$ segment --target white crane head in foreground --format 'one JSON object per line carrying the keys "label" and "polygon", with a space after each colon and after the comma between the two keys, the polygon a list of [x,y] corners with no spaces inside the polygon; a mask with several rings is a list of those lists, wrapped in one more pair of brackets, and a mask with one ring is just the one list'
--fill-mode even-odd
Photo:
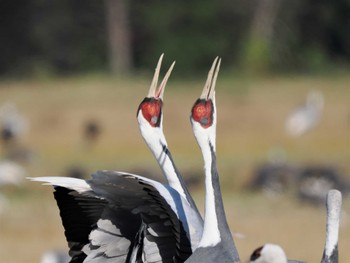
{"label": "white crane head in foreground", "polygon": [[294,137],[300,136],[315,126],[318,122],[321,116],[322,111],[324,106],[324,99],[322,93],[315,90],[313,90],[308,93],[306,100],[305,105],[301,106],[291,113],[286,122],[285,127],[288,134]]}
{"label": "white crane head in foreground", "polygon": [[327,215],[326,236],[326,240],[323,254],[321,263],[338,263],[338,245],[339,227],[341,211],[342,201],[342,196],[340,191],[332,189],[328,192],[326,201]]}
{"label": "white crane head in foreground", "polygon": [[[151,85],[148,94],[140,104],[137,111],[137,118],[141,134],[147,144],[160,163],[165,156],[159,156],[159,150],[153,146],[159,144],[159,140],[166,145],[166,141],[163,132],[162,121],[163,117],[162,112],[163,100],[163,96],[166,84],[170,76],[172,70],[176,62],[173,62],[160,85],[157,91],[157,86],[163,55],[162,54],[159,59]],[[171,178],[166,178],[171,182]]]}
{"label": "white crane head in foreground", "polygon": [[215,87],[220,65],[221,59],[216,58],[209,72],[208,77],[201,95],[192,108],[190,120],[195,137],[201,149],[204,161],[205,181],[206,196],[205,203],[204,229],[200,243],[198,247],[186,262],[218,262],[222,263],[231,262],[240,262],[239,256],[232,237],[226,218],[221,193],[218,173],[216,163],[216,115],[215,92]]}
{"label": "white crane head in foreground", "polygon": [[[157,85],[161,66],[163,57],[163,53],[159,59],[148,94],[139,105],[137,112],[137,118],[141,134],[144,140],[156,159],[169,185],[173,188],[187,200],[197,215],[195,221],[197,231],[200,232],[199,236],[201,236],[203,221],[197,207],[184,182],[174,162],[166,141],[163,131],[163,97],[165,88],[175,63],[173,62],[157,90]],[[199,240],[193,240],[196,246]]]}
{"label": "white crane head in foreground", "polygon": [[250,262],[253,263],[287,263],[287,259],[286,255],[284,251],[279,245],[268,243],[254,250],[250,258]]}
{"label": "white crane head in foreground", "polygon": [[250,258],[250,263],[305,263],[304,261],[292,260],[288,260],[286,255],[284,251],[281,246],[274,244],[268,243],[254,250]]}

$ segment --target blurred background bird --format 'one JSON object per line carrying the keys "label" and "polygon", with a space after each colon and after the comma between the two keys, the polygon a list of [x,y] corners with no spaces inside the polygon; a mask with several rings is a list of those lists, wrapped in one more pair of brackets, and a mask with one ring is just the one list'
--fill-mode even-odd
{"label": "blurred background bird", "polygon": [[321,92],[316,90],[311,90],[307,95],[304,105],[299,107],[294,111],[290,114],[286,122],[285,127],[287,132],[290,136],[297,137],[302,135],[310,130],[316,126],[320,120],[324,106],[324,98]]}

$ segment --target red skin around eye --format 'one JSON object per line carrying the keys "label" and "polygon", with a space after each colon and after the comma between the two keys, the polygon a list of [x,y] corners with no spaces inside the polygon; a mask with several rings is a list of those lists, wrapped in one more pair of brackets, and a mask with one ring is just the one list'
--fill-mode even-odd
{"label": "red skin around eye", "polygon": [[152,127],[159,127],[160,123],[161,107],[162,107],[161,102],[160,100],[153,100],[151,101],[147,101],[143,102],[141,106],[140,106],[142,113],[144,117],[149,123]]}
{"label": "red skin around eye", "polygon": [[212,103],[209,99],[208,101],[202,100],[200,100],[196,102],[192,110],[192,117],[196,122],[200,123],[202,127],[207,128],[211,126],[212,124],[212,118],[213,110]]}

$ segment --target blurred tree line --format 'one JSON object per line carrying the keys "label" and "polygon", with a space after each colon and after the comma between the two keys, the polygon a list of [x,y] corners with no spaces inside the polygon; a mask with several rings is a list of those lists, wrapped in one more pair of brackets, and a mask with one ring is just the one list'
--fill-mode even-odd
{"label": "blurred tree line", "polygon": [[224,58],[226,66],[241,70],[266,71],[317,71],[332,66],[347,66],[350,62],[350,0],[344,0],[247,0],[191,0],[161,0],[106,0],[102,1],[90,0],[11,0],[1,0],[0,5],[0,55],[0,76],[23,76],[43,74],[68,74],[92,71],[104,71],[111,70],[118,73],[154,68],[154,63],[161,53],[165,52],[167,58],[182,64],[176,69],[187,75],[199,70],[206,69],[214,57],[218,55]]}

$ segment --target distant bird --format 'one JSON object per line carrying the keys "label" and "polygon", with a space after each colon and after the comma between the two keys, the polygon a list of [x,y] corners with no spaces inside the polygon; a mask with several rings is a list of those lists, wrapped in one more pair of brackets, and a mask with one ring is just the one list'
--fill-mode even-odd
{"label": "distant bird", "polygon": [[1,143],[5,151],[4,153],[6,157],[11,160],[23,162],[31,161],[33,157],[33,152],[20,144],[20,137],[24,135],[28,130],[29,125],[27,120],[18,110],[14,102],[5,102],[0,108],[0,137]]}
{"label": "distant bird", "polygon": [[159,59],[152,82],[148,94],[139,105],[137,112],[137,118],[141,134],[157,161],[169,186],[173,188],[184,198],[185,198],[192,208],[196,217],[192,219],[188,217],[189,225],[195,229],[197,235],[192,236],[191,241],[193,248],[197,247],[201,234],[202,236],[203,221],[198,209],[191,195],[190,194],[184,181],[174,162],[166,141],[163,131],[163,96],[166,84],[173,68],[175,61],[171,66],[157,90],[157,86],[163,55],[162,53]]}
{"label": "distant bird", "polygon": [[22,135],[27,131],[28,127],[28,122],[25,117],[20,114],[16,106],[13,102],[7,102],[0,107],[0,123],[1,139],[6,147],[14,141],[18,139],[18,137]]}
{"label": "distant bird", "polygon": [[24,168],[20,165],[12,161],[2,160],[4,161],[0,161],[0,188],[1,186],[12,185],[18,186],[23,182],[26,175],[26,172]]}
{"label": "distant bird", "polygon": [[296,109],[293,113],[291,113],[286,122],[285,127],[288,134],[294,137],[300,136],[308,131],[312,128],[319,122],[322,112],[324,105],[324,99],[322,93],[319,91],[313,90],[308,93],[305,105]]}
{"label": "distant bird", "polygon": [[319,204],[323,205],[325,203],[328,191],[332,189],[337,189],[343,191],[344,193],[349,192],[348,186],[349,182],[343,178],[341,176],[334,167],[326,166],[306,166],[300,170],[297,181],[298,193],[299,198],[303,201],[307,201],[313,204]]}
{"label": "distant bird", "polygon": [[98,139],[101,133],[101,127],[98,121],[94,119],[89,119],[91,120],[86,121],[84,125],[83,136],[84,134],[84,139],[90,144],[95,143]]}
{"label": "distant bird", "polygon": [[276,196],[276,194],[286,193],[285,192],[290,186],[294,184],[295,178],[298,173],[297,173],[295,168],[284,164],[266,163],[256,168],[252,179],[249,185],[252,190],[263,190],[263,192],[271,196]]}
{"label": "distant bird", "polygon": [[254,250],[250,258],[250,263],[302,263],[306,263],[302,261],[292,260],[288,260],[286,255],[284,251],[280,246],[275,244],[268,243]]}
{"label": "distant bird", "polygon": [[338,252],[338,247],[339,227],[341,211],[342,201],[342,196],[340,191],[332,189],[328,192],[327,197],[326,205],[327,209],[327,215],[326,236],[326,240],[323,254],[321,263],[338,263],[339,259]]}
{"label": "distant bird", "polygon": [[219,177],[216,162],[216,117],[215,90],[216,82],[220,66],[221,59],[216,58],[209,72],[207,80],[200,98],[195,102],[192,108],[190,118],[194,135],[200,148],[204,159],[205,183],[206,194],[205,201],[205,206],[204,227],[203,234],[198,247],[189,258],[186,262],[190,263],[194,262],[198,263],[215,262],[225,263],[240,262],[239,256],[226,219],[220,187]]}
{"label": "distant bird", "polygon": [[40,263],[67,263],[69,262],[71,258],[67,253],[67,252],[55,250],[49,250],[51,251],[47,251],[42,255]]}

